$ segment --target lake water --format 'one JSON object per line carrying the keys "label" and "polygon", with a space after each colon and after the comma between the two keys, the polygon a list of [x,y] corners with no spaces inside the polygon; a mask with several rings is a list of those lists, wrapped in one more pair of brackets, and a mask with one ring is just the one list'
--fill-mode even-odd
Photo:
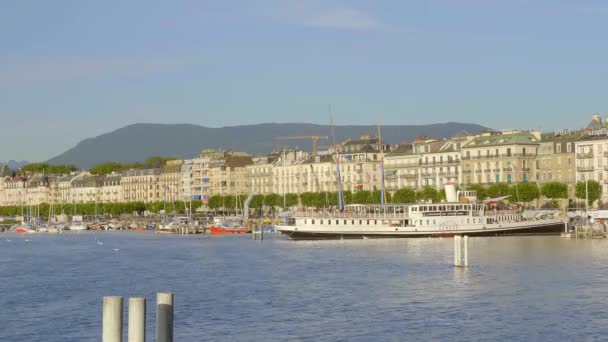
{"label": "lake water", "polygon": [[279,237],[253,242],[249,236],[181,236],[120,232],[82,232],[57,235],[43,234],[24,236],[0,233],[0,341],[99,341],[101,337],[101,304],[103,295],[148,297],[148,340],[153,341],[155,293],[168,290],[175,293],[175,341],[318,341],[489,340],[532,341],[600,340],[608,338],[608,240],[563,240],[558,237],[506,237],[469,239],[469,269],[453,268],[453,239],[352,240],[348,241],[291,241]]}

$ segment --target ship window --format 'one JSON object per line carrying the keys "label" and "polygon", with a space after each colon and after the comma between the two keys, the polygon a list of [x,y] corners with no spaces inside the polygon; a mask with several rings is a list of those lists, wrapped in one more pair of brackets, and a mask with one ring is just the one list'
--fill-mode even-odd
{"label": "ship window", "polygon": [[306,220],[305,218],[304,223],[307,224],[307,219]]}
{"label": "ship window", "polygon": [[362,225],[363,223],[362,222],[364,221],[360,220],[359,219],[359,224]]}
{"label": "ship window", "polygon": [[343,224],[344,223],[345,226],[347,224],[347,220],[344,220]]}
{"label": "ship window", "polygon": [[315,224],[315,220],[313,218],[312,222],[313,226]]}
{"label": "ship window", "polygon": [[374,220],[374,224],[377,224],[377,220]]}
{"label": "ship window", "polygon": [[320,224],[323,224],[323,220],[320,220]]}
{"label": "ship window", "polygon": [[353,226],[355,224],[355,220],[352,220],[351,224],[352,223]]}
{"label": "ship window", "polygon": [[370,223],[370,220],[367,220],[367,225],[371,224]]}

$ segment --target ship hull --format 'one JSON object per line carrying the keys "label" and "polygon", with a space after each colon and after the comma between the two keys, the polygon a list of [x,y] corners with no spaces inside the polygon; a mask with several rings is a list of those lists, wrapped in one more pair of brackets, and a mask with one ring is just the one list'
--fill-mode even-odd
{"label": "ship hull", "polygon": [[452,237],[455,235],[480,236],[499,236],[522,235],[558,235],[564,232],[564,222],[553,221],[551,222],[532,222],[528,224],[521,223],[514,227],[511,227],[503,225],[491,227],[481,227],[472,229],[440,230],[429,230],[419,229],[415,230],[404,228],[400,228],[403,230],[376,229],[365,231],[348,231],[314,230],[300,229],[296,227],[286,226],[281,226],[277,227],[280,232],[286,235],[291,239],[309,240],[328,239],[353,239],[376,238],[417,238],[440,237]]}

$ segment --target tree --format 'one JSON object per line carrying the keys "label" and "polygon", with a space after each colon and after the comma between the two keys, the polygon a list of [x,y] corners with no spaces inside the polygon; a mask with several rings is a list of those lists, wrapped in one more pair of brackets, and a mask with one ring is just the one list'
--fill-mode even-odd
{"label": "tree", "polygon": [[353,193],[352,198],[352,203],[355,204],[371,204],[372,202],[372,194],[370,191],[366,190],[358,190]]}
{"label": "tree", "polygon": [[[299,205],[299,198],[298,194],[293,193],[289,193],[285,195],[285,203],[286,207],[291,207]],[[281,199],[280,205],[283,206],[283,199]]]}
{"label": "tree", "polygon": [[568,198],[568,187],[566,184],[559,182],[549,182],[541,185],[541,191],[542,195],[550,199],[563,199]]}
{"label": "tree", "polygon": [[414,190],[407,188],[404,188],[397,190],[393,196],[392,197],[392,203],[415,203],[416,201],[416,193]]}
{"label": "tree", "polygon": [[436,189],[430,187],[426,187],[422,189],[417,191],[416,196],[417,200],[422,201],[428,201],[437,202],[438,200],[438,193]]}
{"label": "tree", "polygon": [[515,186],[511,186],[511,201],[530,202],[540,197],[540,192],[536,183],[520,183]]}
{"label": "tree", "polygon": [[479,200],[483,200],[487,198],[487,189],[483,186],[478,184],[474,184],[467,187],[466,190],[472,191],[476,191],[476,195]]}
{"label": "tree", "polygon": [[20,169],[22,173],[32,173],[55,174],[67,174],[76,170],[76,167],[73,165],[50,165],[46,163],[33,163],[24,166]]}
{"label": "tree", "polygon": [[273,193],[265,195],[264,200],[264,205],[271,207],[283,206],[282,205],[282,197],[277,194]]}
{"label": "tree", "polygon": [[218,195],[211,195],[209,199],[207,204],[210,209],[219,209],[222,205],[222,196]]}
{"label": "tree", "polygon": [[575,194],[577,198],[584,199],[586,198],[586,193],[588,193],[588,204],[590,205],[594,203],[600,196],[601,190],[601,186],[597,181],[593,180],[588,180],[586,185],[584,181],[577,182],[575,190]]}
{"label": "tree", "polygon": [[259,195],[254,195],[250,203],[249,207],[251,208],[258,209],[262,208],[264,200],[264,195],[262,194],[257,194]]}
{"label": "tree", "polygon": [[486,195],[491,198],[496,198],[511,195],[512,191],[511,190],[511,186],[505,183],[496,183],[489,186],[486,191]]}
{"label": "tree", "polygon": [[110,174],[113,172],[121,172],[125,170],[125,165],[127,164],[123,164],[115,162],[106,162],[95,165],[88,171],[92,174],[97,175],[101,175]]}

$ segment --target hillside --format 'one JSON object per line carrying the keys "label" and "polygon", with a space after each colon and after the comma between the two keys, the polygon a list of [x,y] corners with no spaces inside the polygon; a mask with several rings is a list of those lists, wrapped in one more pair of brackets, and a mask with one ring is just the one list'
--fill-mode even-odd
{"label": "hillside", "polygon": [[[321,135],[330,136],[330,128],[326,125],[295,123],[273,123],[215,128],[186,124],[149,124],[143,123],[130,125],[96,137],[83,140],[74,147],[47,162],[54,164],[73,164],[80,167],[89,168],[98,163],[107,161],[128,162],[144,161],[148,156],[157,155],[190,158],[196,156],[202,148],[218,148],[244,151],[256,154],[267,153],[277,148],[290,147],[299,147],[306,150],[311,150],[310,140],[278,140],[274,138],[281,136],[306,135]],[[450,137],[463,131],[474,133],[487,129],[479,125],[458,123],[444,123],[417,126],[395,125],[382,127],[383,140],[394,145],[404,140],[412,141],[416,137],[422,135],[438,137]],[[376,134],[377,128],[372,125],[360,126],[336,126],[336,140],[340,141],[349,138],[356,138],[365,133]],[[328,145],[329,141],[320,140],[319,145]]]}

